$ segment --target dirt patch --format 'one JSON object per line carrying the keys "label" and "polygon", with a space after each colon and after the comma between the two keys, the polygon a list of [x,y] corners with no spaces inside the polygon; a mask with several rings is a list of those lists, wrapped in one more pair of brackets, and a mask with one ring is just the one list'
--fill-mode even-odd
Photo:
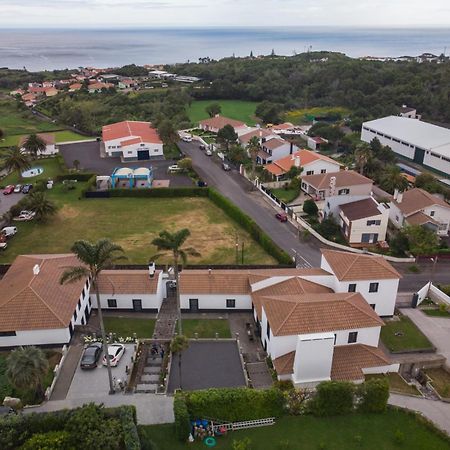
{"label": "dirt patch", "polygon": [[80,210],[77,208],[71,206],[65,205],[60,209],[60,210],[58,214],[62,219],[72,219],[78,217],[80,214]]}

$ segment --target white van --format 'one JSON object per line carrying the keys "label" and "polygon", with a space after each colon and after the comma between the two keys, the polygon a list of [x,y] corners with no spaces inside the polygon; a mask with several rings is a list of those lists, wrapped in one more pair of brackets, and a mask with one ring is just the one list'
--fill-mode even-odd
{"label": "white van", "polygon": [[12,237],[13,236],[17,233],[17,227],[11,226],[7,227],[4,227],[1,231],[2,234],[8,238]]}

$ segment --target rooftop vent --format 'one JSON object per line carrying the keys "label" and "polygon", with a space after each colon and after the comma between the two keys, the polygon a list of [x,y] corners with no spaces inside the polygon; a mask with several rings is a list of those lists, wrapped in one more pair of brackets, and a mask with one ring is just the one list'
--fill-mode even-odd
{"label": "rooftop vent", "polygon": [[40,268],[39,264],[35,264],[33,268],[33,273],[35,276],[39,274],[40,270]]}

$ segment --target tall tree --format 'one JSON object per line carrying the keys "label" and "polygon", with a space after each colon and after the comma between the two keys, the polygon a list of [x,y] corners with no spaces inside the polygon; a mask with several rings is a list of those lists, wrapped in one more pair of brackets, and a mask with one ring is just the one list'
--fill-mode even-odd
{"label": "tall tree", "polygon": [[382,175],[380,184],[381,188],[385,190],[390,193],[394,193],[395,189],[397,189],[400,191],[404,191],[408,186],[408,182],[407,180],[401,171],[399,167],[395,166],[389,166]]}
{"label": "tall tree", "polygon": [[429,255],[434,254],[437,250],[439,246],[439,239],[436,233],[432,230],[420,225],[413,225],[405,228],[404,232],[408,239],[409,247],[410,252],[416,256],[419,255]]}
{"label": "tall tree", "polygon": [[57,208],[56,204],[52,201],[47,198],[44,192],[40,191],[36,192],[32,192],[26,199],[27,208],[35,213],[35,218],[39,221],[43,221],[52,215],[56,214]]}
{"label": "tall tree", "polygon": [[370,159],[372,158],[372,152],[368,143],[362,143],[357,146],[357,147],[354,153],[355,163],[361,175],[364,175],[364,171],[365,167]]}
{"label": "tall tree", "polygon": [[246,148],[250,157],[252,161],[252,172],[253,176],[255,175],[256,167],[256,162],[258,154],[261,149],[260,141],[258,137],[257,136],[253,136],[248,142]]}
{"label": "tall tree", "polygon": [[39,136],[38,135],[33,133],[28,136],[22,145],[23,150],[24,149],[35,158],[38,156],[39,152],[44,152],[46,148],[46,144],[44,140]]}
{"label": "tall tree", "polygon": [[[200,256],[200,254],[192,247],[183,248],[182,246],[190,235],[190,231],[187,229],[181,229],[181,230],[171,233],[165,230],[159,233],[159,237],[153,239],[151,243],[160,251],[165,252],[171,252],[173,259],[174,269],[176,284],[176,296],[178,320],[178,335],[181,336],[182,334],[181,311],[180,304],[179,275],[178,267],[180,260],[184,264],[186,264],[188,255],[191,256]],[[161,255],[154,255],[153,258],[159,257]]]}
{"label": "tall tree", "polygon": [[170,344],[170,349],[172,353],[178,355],[178,367],[179,371],[180,389],[182,389],[182,375],[181,366],[182,356],[182,352],[188,348],[189,344],[189,342],[186,336],[182,335],[176,335],[172,340]]}
{"label": "tall tree", "polygon": [[212,118],[221,113],[221,105],[218,103],[212,103],[207,106],[206,106],[205,110],[209,116],[210,117]]}
{"label": "tall tree", "polygon": [[19,389],[35,389],[39,398],[42,399],[44,394],[43,387],[43,382],[48,370],[48,361],[42,350],[34,346],[29,346],[27,347],[21,347],[17,348],[11,352],[7,359],[7,363],[6,374],[12,384]]}
{"label": "tall tree", "polygon": [[30,161],[28,155],[24,154],[18,147],[13,147],[5,151],[4,155],[1,161],[1,167],[8,172],[18,171],[19,175],[21,175],[21,172],[30,168],[31,166]]}
{"label": "tall tree", "polygon": [[179,139],[178,133],[172,121],[168,119],[163,119],[159,124],[158,129],[158,133],[160,138],[164,144],[169,145],[177,143]]}
{"label": "tall tree", "polygon": [[[98,284],[98,279],[102,271],[109,268],[117,261],[125,258],[123,254],[123,249],[119,246],[107,239],[102,239],[94,243],[83,240],[76,241],[73,245],[71,249],[80,262],[80,265],[71,267],[64,271],[60,279],[60,284],[71,283],[79,280],[90,279],[91,287],[95,292],[96,296],[98,314],[103,345],[104,356],[108,356],[108,350],[107,339],[104,324]],[[107,368],[109,383],[109,393],[114,395],[114,388],[110,362],[109,358],[105,358],[107,363]]]}
{"label": "tall tree", "polygon": [[238,136],[234,129],[231,125],[227,124],[222,128],[218,131],[217,138],[218,141],[225,144],[226,148],[227,153],[228,152],[230,144],[235,143],[237,142]]}

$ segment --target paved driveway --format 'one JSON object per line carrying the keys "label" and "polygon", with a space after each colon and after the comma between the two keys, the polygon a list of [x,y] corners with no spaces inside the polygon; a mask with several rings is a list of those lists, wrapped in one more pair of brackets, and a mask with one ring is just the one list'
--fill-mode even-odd
{"label": "paved driveway", "polygon": [[428,338],[436,348],[438,353],[442,354],[447,359],[447,365],[450,365],[450,319],[428,316],[419,309],[405,308],[401,308],[400,311],[411,319],[415,324]]}
{"label": "paved driveway", "polygon": [[3,189],[0,193],[0,215],[2,215],[7,212],[10,208],[20,201],[25,195],[26,194],[18,193],[14,193],[7,195],[3,195]]}

